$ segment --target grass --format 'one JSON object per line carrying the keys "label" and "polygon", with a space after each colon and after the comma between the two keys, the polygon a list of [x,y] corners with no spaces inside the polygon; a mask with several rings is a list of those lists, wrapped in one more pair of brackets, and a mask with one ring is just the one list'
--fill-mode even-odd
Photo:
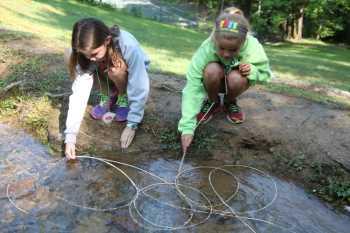
{"label": "grass", "polygon": [[74,22],[83,17],[96,17],[102,19],[106,24],[110,25],[117,24],[133,34],[140,42],[145,50],[150,56],[152,61],[151,70],[183,75],[194,51],[206,37],[205,34],[192,30],[184,29],[171,25],[164,24],[146,19],[142,19],[126,14],[125,12],[106,7],[98,7],[71,0],[66,1],[60,0],[24,0],[12,1],[6,0],[0,2],[1,26],[12,30],[16,30],[25,33],[30,33],[34,36],[42,39],[46,42],[56,46],[61,50],[65,47],[69,47],[71,32]]}
{"label": "grass", "polygon": [[[212,149],[212,145],[214,145],[216,140],[217,140],[217,135],[212,133],[209,133],[208,130],[200,130],[202,131],[197,131],[193,140],[193,142],[190,147],[189,152],[190,153],[197,155],[197,156],[202,154],[206,155]],[[179,134],[177,130],[177,126],[170,128],[162,128],[159,132],[159,137],[162,148],[166,150],[180,151],[181,149],[181,144],[178,142],[181,140]]]}
{"label": "grass", "polygon": [[331,105],[341,108],[348,109],[350,109],[350,101],[345,97],[338,97],[325,95],[320,93],[301,88],[295,87],[293,87],[289,85],[281,83],[270,83],[266,85],[265,84],[264,88],[272,92],[291,95],[292,96],[300,97],[320,103]]}
{"label": "grass", "polygon": [[50,100],[46,97],[38,97],[27,95],[23,93],[17,93],[16,95],[5,99],[0,100],[0,121],[10,122],[17,119],[19,122],[20,126],[27,130],[37,138],[43,143],[47,143],[48,137],[48,133],[47,131],[49,118],[49,114],[52,109],[52,105]]}
{"label": "grass", "polygon": [[282,43],[265,45],[266,51],[270,59],[272,68],[277,78],[288,81],[289,80],[298,80],[305,81],[311,84],[336,88],[345,91],[350,92],[350,49],[347,48],[310,40],[306,40],[296,43]]}
{"label": "grass", "polygon": [[[47,144],[48,136],[48,128],[49,114],[55,104],[53,101],[46,96],[47,91],[51,94],[62,92],[61,88],[68,89],[71,84],[67,78],[68,74],[65,70],[61,70],[62,65],[60,65],[55,54],[42,54],[40,55],[30,54],[12,49],[1,43],[3,41],[8,41],[8,38],[16,38],[22,34],[15,33],[8,33],[0,36],[0,57],[5,58],[8,71],[6,76],[0,77],[0,88],[5,87],[15,82],[20,81],[21,85],[3,94],[0,99],[0,120],[18,126],[25,129],[32,134],[42,142]],[[48,69],[49,65],[52,67]]]}

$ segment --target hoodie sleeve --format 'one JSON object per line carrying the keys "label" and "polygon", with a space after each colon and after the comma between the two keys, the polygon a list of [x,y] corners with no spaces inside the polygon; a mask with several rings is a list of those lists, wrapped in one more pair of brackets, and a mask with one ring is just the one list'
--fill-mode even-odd
{"label": "hoodie sleeve", "polygon": [[182,115],[178,125],[178,130],[183,134],[193,134],[197,123],[196,116],[199,112],[203,101],[206,95],[206,92],[203,83],[203,72],[205,68],[208,63],[213,62],[217,60],[214,55],[214,51],[210,40],[206,40],[199,48],[193,56],[186,75],[187,80],[186,85],[182,92],[182,103],[181,107]]}
{"label": "hoodie sleeve", "polygon": [[251,84],[261,83],[265,83],[269,81],[272,77],[272,73],[270,68],[269,61],[267,57],[263,47],[256,38],[255,38],[251,36],[248,41],[247,47],[242,55],[242,59],[241,62],[243,63],[247,63],[251,64],[251,70],[250,74],[248,78]]}
{"label": "hoodie sleeve", "polygon": [[144,113],[145,105],[147,101],[150,88],[150,84],[148,74],[146,69],[145,60],[144,54],[142,52],[139,47],[134,47],[127,51],[125,55],[125,59],[128,65],[128,79],[127,92],[130,109],[127,118],[128,122],[136,123],[140,123],[142,121]]}
{"label": "hoodie sleeve", "polygon": [[77,76],[72,85],[72,93],[69,98],[69,107],[66,122],[66,128],[64,132],[65,134],[65,143],[76,143],[76,138],[80,128],[81,123],[83,119],[89,97],[93,83],[93,74],[87,73],[77,72]]}

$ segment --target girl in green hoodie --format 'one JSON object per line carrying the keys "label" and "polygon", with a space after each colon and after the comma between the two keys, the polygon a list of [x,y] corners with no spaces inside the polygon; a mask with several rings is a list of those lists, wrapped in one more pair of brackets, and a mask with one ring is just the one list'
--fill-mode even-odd
{"label": "girl in green hoodie", "polygon": [[[233,11],[225,11],[216,19],[214,31],[210,37],[204,41],[194,55],[186,75],[187,81],[185,88],[183,89],[182,104],[182,116],[180,120],[178,128],[182,135],[181,140],[184,153],[193,140],[194,132],[198,122],[204,123],[209,121],[214,114],[222,110],[226,111],[228,120],[233,123],[242,123],[246,117],[237,104],[236,98],[254,84],[266,82],[271,79],[271,73],[268,59],[262,46],[256,38],[249,34],[249,24],[240,10]],[[219,93],[225,93],[224,98],[224,107],[220,106],[220,102]]]}

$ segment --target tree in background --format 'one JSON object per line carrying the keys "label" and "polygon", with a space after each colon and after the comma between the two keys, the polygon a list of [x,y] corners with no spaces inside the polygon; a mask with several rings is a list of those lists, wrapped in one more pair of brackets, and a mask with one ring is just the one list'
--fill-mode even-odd
{"label": "tree in background", "polygon": [[[332,40],[338,42],[345,42],[350,44],[350,0],[185,0],[163,0],[169,3],[176,5],[181,3],[193,6],[198,9],[200,18],[204,19],[204,21],[213,21],[216,17],[225,7],[234,6],[238,7],[244,11],[246,17],[251,21],[253,31],[259,39],[272,41],[281,40],[300,40],[304,37],[310,38],[311,37],[320,40]],[[89,2],[101,2],[101,0],[79,0]]]}
{"label": "tree in background", "polygon": [[306,10],[307,24],[307,34],[317,39],[321,39],[326,38],[335,37],[336,40],[344,42],[350,42],[350,28],[349,30],[350,22],[349,18],[350,12],[350,1],[346,0],[310,0],[310,4]]}
{"label": "tree in background", "polygon": [[336,41],[350,43],[350,0],[292,0],[237,0],[235,1],[226,1],[226,2],[240,7],[245,13],[247,17],[251,20],[253,28],[259,38],[271,40],[282,40],[287,39],[298,40],[302,39],[304,35],[307,37],[312,37],[318,39],[327,39],[331,38]]}

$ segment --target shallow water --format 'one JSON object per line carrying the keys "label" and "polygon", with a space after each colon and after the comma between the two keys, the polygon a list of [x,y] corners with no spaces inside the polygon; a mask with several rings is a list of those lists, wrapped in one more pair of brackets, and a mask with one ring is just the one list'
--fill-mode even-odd
{"label": "shallow water", "polygon": [[[214,162],[196,162],[187,160],[181,173],[178,175],[179,160],[166,159],[161,155],[156,159],[145,159],[144,155],[140,156],[140,160],[134,159],[130,164],[110,163],[92,158],[82,157],[73,163],[68,163],[63,159],[51,156],[44,147],[29,136],[4,125],[0,125],[0,232],[128,232],[186,232],[213,233],[238,232],[236,233],[256,232],[281,233],[285,232],[308,233],[347,233],[350,228],[350,217],[334,211],[314,197],[293,184],[268,175],[254,168],[237,165],[214,167]],[[104,157],[100,154],[97,158]]]}

